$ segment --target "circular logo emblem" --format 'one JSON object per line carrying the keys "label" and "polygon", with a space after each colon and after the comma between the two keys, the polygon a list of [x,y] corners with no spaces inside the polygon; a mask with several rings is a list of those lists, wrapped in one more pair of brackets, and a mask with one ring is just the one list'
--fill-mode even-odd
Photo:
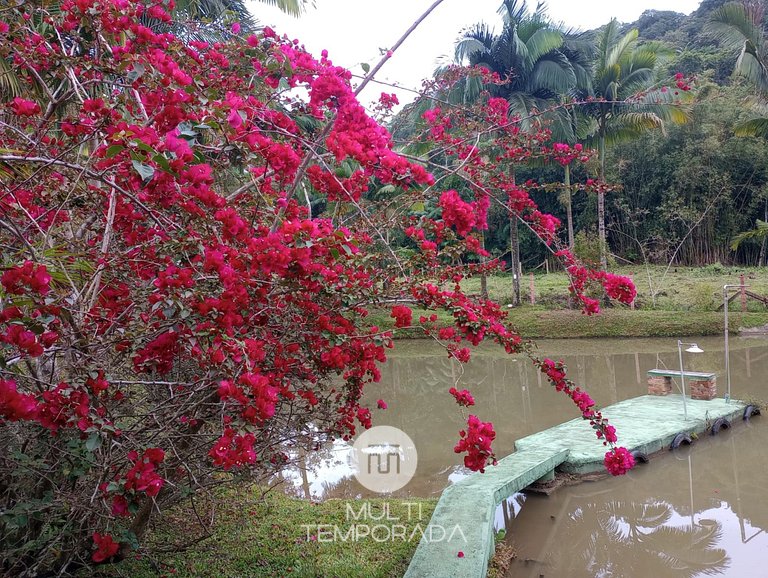
{"label": "circular logo emblem", "polygon": [[351,460],[357,480],[367,489],[379,493],[389,493],[398,490],[406,485],[411,479],[415,473],[417,465],[417,452],[414,444],[410,437],[400,429],[389,426],[377,426],[364,431],[355,441],[352,449]]}

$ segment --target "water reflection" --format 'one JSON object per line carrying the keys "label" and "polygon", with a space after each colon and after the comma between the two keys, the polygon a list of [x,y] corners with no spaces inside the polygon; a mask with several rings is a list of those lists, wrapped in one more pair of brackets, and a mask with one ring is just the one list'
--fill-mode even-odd
{"label": "water reflection", "polygon": [[549,497],[526,495],[516,517],[507,523],[508,537],[517,549],[519,555],[507,576],[631,577],[642,576],[666,577],[723,576],[759,576],[767,573],[758,567],[768,546],[768,505],[765,500],[764,476],[760,465],[768,458],[765,424],[756,419],[754,423],[741,424],[714,437],[707,436],[691,447],[655,456],[648,465],[638,467],[625,478],[604,480],[561,489]]}
{"label": "water reflection", "polygon": [[[404,497],[438,495],[444,488],[467,474],[452,448],[465,422],[447,390],[456,382],[472,391],[478,404],[471,409],[485,420],[493,422],[497,432],[494,448],[500,457],[512,453],[516,439],[576,417],[576,412],[565,396],[554,391],[525,358],[504,355],[492,347],[477,349],[470,364],[461,366],[428,340],[399,343],[382,370],[382,382],[368,387],[367,404],[375,408],[377,399],[384,399],[390,407],[384,411],[374,409],[374,424],[395,426],[405,431],[414,441],[419,454],[418,470],[413,480],[396,495]],[[603,339],[599,340],[555,340],[539,342],[540,353],[566,362],[571,377],[586,388],[601,407],[647,392],[645,371],[654,368],[676,368],[678,364],[676,339]],[[296,456],[302,466],[284,471],[288,487],[299,496],[320,499],[328,497],[356,497],[371,495],[353,479],[347,459],[350,446],[341,441],[310,455]],[[768,374],[768,340],[732,338],[730,347],[733,397],[768,398],[760,380],[752,377]],[[686,360],[686,370],[716,372],[720,375],[719,394],[725,394],[723,338],[702,338],[696,340],[706,352]]]}

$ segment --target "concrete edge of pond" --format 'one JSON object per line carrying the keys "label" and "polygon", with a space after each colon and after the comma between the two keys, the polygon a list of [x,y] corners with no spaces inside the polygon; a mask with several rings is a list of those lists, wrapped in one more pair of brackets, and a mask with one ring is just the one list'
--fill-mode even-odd
{"label": "concrete edge of pond", "polygon": [[[518,440],[515,445],[516,451],[498,462],[497,466],[487,468],[485,473],[476,473],[445,489],[405,574],[405,578],[484,578],[495,546],[493,523],[496,508],[500,502],[556,470],[577,474],[585,474],[603,471],[603,459],[607,450],[595,437],[595,433],[581,417]],[[632,451],[639,451],[649,455],[668,447],[678,434],[708,434],[714,424],[722,418],[734,423],[741,420],[746,404],[739,401],[717,398],[709,401],[686,399],[687,419],[685,419],[682,395],[652,396],[647,395],[620,402],[604,408],[603,413],[617,429],[619,444]]]}

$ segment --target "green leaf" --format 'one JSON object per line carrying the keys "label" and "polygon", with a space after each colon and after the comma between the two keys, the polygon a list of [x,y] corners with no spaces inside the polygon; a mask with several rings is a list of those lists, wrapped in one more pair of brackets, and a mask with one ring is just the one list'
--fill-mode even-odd
{"label": "green leaf", "polygon": [[117,155],[120,152],[125,149],[124,145],[119,144],[115,144],[107,148],[105,154],[105,158],[110,159]]}
{"label": "green leaf", "polygon": [[91,452],[94,452],[102,446],[102,440],[100,435],[96,433],[90,435],[86,442],[86,449]]}
{"label": "green leaf", "polygon": [[174,174],[170,166],[168,159],[164,155],[160,154],[156,154],[152,159],[158,166],[162,171],[170,174]]}
{"label": "green leaf", "polygon": [[370,70],[370,65],[367,63],[361,63],[361,67],[365,74],[368,74]]}
{"label": "green leaf", "polygon": [[134,168],[142,178],[145,184],[151,180],[155,173],[155,169],[151,166],[133,159],[132,163]]}

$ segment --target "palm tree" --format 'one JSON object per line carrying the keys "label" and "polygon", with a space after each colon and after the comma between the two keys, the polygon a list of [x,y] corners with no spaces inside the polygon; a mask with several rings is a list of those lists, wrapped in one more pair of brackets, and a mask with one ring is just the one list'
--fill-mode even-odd
{"label": "palm tree", "polygon": [[[577,71],[564,49],[564,36],[547,18],[544,4],[539,3],[534,13],[529,13],[525,0],[504,0],[498,11],[504,18],[503,30],[498,35],[485,24],[477,24],[464,31],[455,46],[455,63],[484,67],[508,81],[503,84],[483,84],[476,77],[456,85],[444,96],[449,102],[460,103],[474,102],[484,94],[505,98],[509,103],[510,114],[520,115],[522,126],[530,128],[535,112],[545,110],[563,94],[567,93],[577,85]],[[518,221],[515,215],[510,220],[510,246],[513,275],[513,305],[520,304],[520,278],[522,274],[520,259]],[[550,115],[555,124],[564,124],[562,115]],[[510,174],[514,183],[514,166],[510,166]]]}
{"label": "palm tree", "polygon": [[[593,93],[591,69],[594,56],[594,44],[586,33],[579,33],[572,31],[567,31],[563,34],[565,38],[563,46],[560,50],[565,54],[572,65],[576,74],[576,84],[569,93],[561,95],[561,104],[565,105],[559,110],[561,121],[553,125],[552,139],[556,142],[563,142],[572,146],[588,136],[588,120],[578,106],[574,106],[575,103],[585,99]],[[559,199],[566,211],[566,217],[569,249],[574,249],[574,230],[572,210],[571,165],[567,163],[564,167],[564,176],[563,189]]]}
{"label": "palm tree", "polygon": [[691,577],[709,574],[713,575],[720,574],[729,566],[730,561],[725,550],[716,547],[722,538],[722,527],[720,523],[712,520],[703,520],[690,527],[676,527],[669,523],[675,513],[679,515],[670,504],[663,501],[649,500],[644,503],[616,500],[607,502],[583,501],[567,525],[572,551],[580,553],[584,565],[595,575],[607,575],[618,569],[644,568],[643,575]]}
{"label": "palm tree", "polygon": [[[676,105],[671,93],[652,89],[655,83],[655,69],[665,51],[656,43],[638,44],[638,29],[633,29],[621,35],[618,21],[613,19],[598,33],[593,68],[593,96],[595,101],[583,108],[592,120],[591,140],[597,144],[599,159],[599,184],[605,184],[605,161],[606,149],[609,144],[634,138],[650,130],[658,128],[663,129],[665,122],[686,122],[689,114],[681,107]],[[607,248],[605,226],[605,193],[601,189],[598,193],[598,220],[601,265],[604,271],[607,267]]]}

